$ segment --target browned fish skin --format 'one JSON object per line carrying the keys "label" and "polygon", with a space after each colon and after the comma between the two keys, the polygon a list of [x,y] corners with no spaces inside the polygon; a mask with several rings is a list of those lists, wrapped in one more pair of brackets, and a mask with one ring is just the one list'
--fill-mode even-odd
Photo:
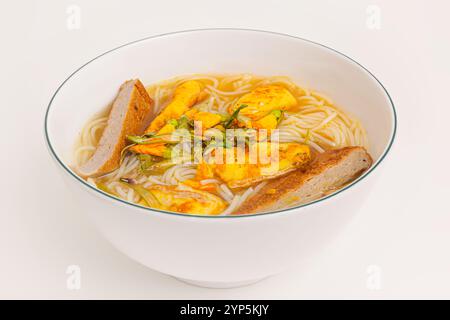
{"label": "browned fish skin", "polygon": [[300,169],[280,178],[268,182],[257,194],[250,198],[238,208],[237,208],[233,214],[244,214],[265,212],[282,209],[306,203],[317,199],[325,195],[350,182],[358,177],[372,165],[373,160],[363,147],[347,147],[340,149],[327,151],[318,155],[316,159],[305,169]]}

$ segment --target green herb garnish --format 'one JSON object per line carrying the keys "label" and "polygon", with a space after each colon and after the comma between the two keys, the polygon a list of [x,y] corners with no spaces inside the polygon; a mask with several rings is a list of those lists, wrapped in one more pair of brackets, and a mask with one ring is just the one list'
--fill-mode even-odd
{"label": "green herb garnish", "polygon": [[273,114],[276,118],[278,121],[282,116],[283,112],[280,110],[273,110],[272,109],[271,114]]}
{"label": "green herb garnish", "polygon": [[152,133],[153,134],[148,133],[150,134],[145,134],[140,136],[128,135],[127,136],[127,140],[133,143],[138,144],[145,144],[152,138],[156,136]]}
{"label": "green herb garnish", "polygon": [[149,207],[153,207],[159,204],[160,203],[158,199],[148,190],[143,187],[143,186],[135,184],[131,184],[121,179],[121,182],[125,184],[132,189],[141,196],[141,197]]}
{"label": "green herb garnish", "polygon": [[137,157],[140,162],[140,164],[139,168],[141,172],[144,172],[149,168],[155,163],[155,160],[153,156],[152,155],[144,154],[138,154]]}
{"label": "green herb garnish", "polygon": [[182,115],[177,122],[178,122],[178,129],[188,129],[190,128],[189,123],[190,121],[188,117],[184,115]]}
{"label": "green herb garnish", "polygon": [[225,129],[227,129],[231,126],[233,121],[238,117],[240,111],[248,106],[244,104],[242,104],[234,111],[230,117],[223,125]]}
{"label": "green herb garnish", "polygon": [[167,122],[167,123],[175,127],[176,129],[178,126],[178,121],[176,119],[172,119]]}
{"label": "green herb garnish", "polygon": [[129,149],[135,145],[137,145],[133,143],[133,144],[128,145],[123,148],[121,152],[120,157],[119,164],[123,164],[122,163],[126,155],[126,153],[128,150]]}
{"label": "green herb garnish", "polygon": [[97,188],[106,193],[111,194],[115,196],[117,195],[111,190],[111,189],[106,186],[107,185],[101,182],[96,182],[96,184]]}

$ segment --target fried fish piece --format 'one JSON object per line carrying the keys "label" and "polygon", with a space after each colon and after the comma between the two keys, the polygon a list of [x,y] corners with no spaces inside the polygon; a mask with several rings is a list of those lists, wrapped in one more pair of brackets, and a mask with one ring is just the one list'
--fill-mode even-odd
{"label": "fried fish piece", "polygon": [[240,207],[235,210],[233,214],[245,214],[267,212],[275,210],[285,209],[293,206],[307,203],[320,198],[338,189],[352,181],[358,177],[372,165],[373,161],[366,149],[362,147],[345,147],[340,149],[326,151],[320,154],[308,165],[304,168],[298,169],[282,177],[270,181],[256,194],[245,201]]}
{"label": "fried fish piece", "polygon": [[176,186],[154,185],[147,188],[148,191],[152,193],[157,200],[157,203],[154,207],[158,209],[167,210],[181,213],[205,215],[218,215],[225,209],[227,205],[224,200],[213,194],[208,192],[194,189],[184,184],[181,184]]}
{"label": "fried fish piece", "polygon": [[203,87],[201,83],[197,81],[191,80],[183,83],[176,88],[171,102],[167,105],[155,119],[151,122],[149,126],[145,131],[145,133],[156,132],[160,129],[171,119],[177,119],[180,117],[199,101]]}
{"label": "fried fish piece", "polygon": [[[238,153],[238,148],[236,147],[229,151],[235,155],[234,161],[227,161],[226,154],[226,149],[224,149],[224,160],[219,162],[213,157],[207,162],[199,163],[196,180],[209,179],[217,177],[223,181],[231,188],[238,188],[247,187],[259,182],[281,176],[307,164],[311,159],[311,153],[310,148],[306,145],[295,143],[282,143],[260,142],[255,144],[257,157],[253,160],[251,159],[250,150],[245,150],[244,157],[239,158]],[[272,148],[278,148],[278,153],[276,156],[272,152]],[[264,150],[266,157],[261,157],[261,150]]]}
{"label": "fried fish piece", "polygon": [[255,88],[255,89],[239,98],[235,103],[231,105],[228,111],[231,114],[241,106],[246,106],[240,110],[240,115],[248,118],[252,121],[256,121],[268,115],[271,111],[278,110],[283,111],[288,110],[297,105],[297,101],[290,91],[282,86],[278,85],[269,85]]}

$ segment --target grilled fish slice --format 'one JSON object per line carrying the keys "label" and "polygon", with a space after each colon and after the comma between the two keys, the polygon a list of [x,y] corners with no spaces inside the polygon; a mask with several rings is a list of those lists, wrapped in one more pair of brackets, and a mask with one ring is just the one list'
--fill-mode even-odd
{"label": "grilled fish slice", "polygon": [[363,147],[346,147],[341,149],[327,151],[318,155],[316,159],[305,169],[300,169],[280,178],[270,181],[255,195],[242,204],[233,214],[245,214],[266,212],[288,208],[297,205],[305,204],[328,194],[357,178],[372,165],[372,159]]}

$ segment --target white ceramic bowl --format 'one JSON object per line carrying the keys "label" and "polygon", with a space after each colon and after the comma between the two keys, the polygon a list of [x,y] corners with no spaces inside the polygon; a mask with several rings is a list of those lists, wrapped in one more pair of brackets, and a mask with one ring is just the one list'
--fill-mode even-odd
{"label": "white ceramic bowl", "polygon": [[[370,190],[370,184],[378,171],[378,166],[389,150],[395,136],[396,120],[394,106],[388,94],[381,84],[370,72],[343,54],[319,44],[291,36],[263,31],[233,29],[208,29],[173,33],[136,41],[106,52],[79,68],[58,88],[49,105],[45,120],[45,133],[50,152],[68,183],[69,192],[79,199],[83,211],[87,212],[105,237],[121,251],[133,259],[151,268],[195,284],[212,287],[231,287],[250,283],[277,273],[291,265],[308,258],[333,238],[356,212]],[[108,104],[114,97],[121,83],[130,78],[139,78],[146,84],[179,75],[197,73],[240,73],[245,72],[264,75],[287,75],[303,86],[313,88],[331,97],[335,102],[360,119],[367,130],[370,141],[370,152],[375,161],[371,169],[358,179],[340,191],[312,203],[280,212],[246,216],[210,217],[184,215],[153,210],[124,202],[90,186],[69,168],[75,138],[88,118]]]}

